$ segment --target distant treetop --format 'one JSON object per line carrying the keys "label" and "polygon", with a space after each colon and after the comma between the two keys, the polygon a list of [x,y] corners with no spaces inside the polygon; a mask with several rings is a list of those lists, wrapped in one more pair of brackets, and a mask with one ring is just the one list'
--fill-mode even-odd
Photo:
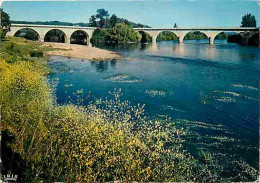
{"label": "distant treetop", "polygon": [[242,17],[241,27],[256,27],[256,20],[254,15],[251,15],[250,13],[245,15]]}

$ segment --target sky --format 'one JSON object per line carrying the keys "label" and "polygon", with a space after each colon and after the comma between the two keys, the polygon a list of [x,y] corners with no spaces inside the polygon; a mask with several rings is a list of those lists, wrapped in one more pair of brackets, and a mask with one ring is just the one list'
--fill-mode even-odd
{"label": "sky", "polygon": [[10,20],[37,21],[60,21],[76,23],[80,22],[87,23],[91,15],[96,14],[96,10],[102,8],[107,9],[110,15],[115,14],[121,18],[125,18],[132,22],[145,24],[157,28],[162,28],[173,27],[175,22],[179,27],[221,27],[240,27],[242,16],[248,13],[253,14],[256,18],[258,27],[260,24],[260,0],[180,0],[173,0],[169,1],[155,0],[143,0],[139,1],[127,0],[119,0],[115,1],[107,0],[97,1],[2,1],[1,8],[10,15]]}

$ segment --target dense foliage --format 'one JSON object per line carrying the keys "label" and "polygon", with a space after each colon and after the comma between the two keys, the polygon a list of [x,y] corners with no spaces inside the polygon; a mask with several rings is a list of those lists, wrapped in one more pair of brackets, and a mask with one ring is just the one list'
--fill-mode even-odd
{"label": "dense foliage", "polygon": [[161,32],[157,37],[157,41],[164,41],[173,40],[177,40],[177,36],[173,33],[164,31],[165,32]]}
{"label": "dense foliage", "polygon": [[222,32],[223,33],[219,33],[215,38],[216,39],[227,39],[228,35],[226,33]]}
{"label": "dense foliage", "polygon": [[141,37],[141,35],[130,27],[130,26],[123,23],[117,23],[115,27],[113,28],[108,28],[107,30],[108,34],[106,39],[110,42],[120,43],[135,42],[140,41]]}
{"label": "dense foliage", "polygon": [[51,31],[47,32],[44,38],[44,41],[47,42],[58,42],[65,43],[65,36],[64,32],[60,31],[62,30],[56,29],[52,29]]}
{"label": "dense foliage", "polygon": [[138,32],[140,33],[142,37],[141,38],[140,42],[144,43],[151,42],[152,42],[152,37],[147,33],[142,31]]}
{"label": "dense foliage", "polygon": [[27,28],[28,29],[22,29],[16,32],[14,36],[18,37],[22,37],[29,40],[37,41],[39,40],[39,36],[37,32],[31,29]]}
{"label": "dense foliage", "polygon": [[0,8],[1,25],[0,28],[0,37],[1,39],[5,37],[6,33],[10,31],[11,24],[9,15]]}
{"label": "dense foliage", "polygon": [[190,32],[185,35],[184,39],[188,40],[201,39],[208,39],[208,38],[205,34],[198,31],[194,31],[196,32]]}
{"label": "dense foliage", "polygon": [[247,14],[242,17],[241,26],[242,27],[256,27],[256,20],[254,15],[251,15],[250,13],[248,14]]}
{"label": "dense foliage", "polygon": [[92,37],[90,41],[93,43],[94,42],[96,43],[101,42],[105,42],[105,40],[108,34],[106,30],[107,29],[101,29],[97,28],[99,29],[95,29],[93,33]]}
{"label": "dense foliage", "polygon": [[130,26],[123,23],[117,23],[115,27],[111,28],[103,29],[96,29],[93,34],[91,41],[92,42],[99,42],[116,43],[120,43],[135,42],[140,41],[141,37],[141,35],[133,29]]}

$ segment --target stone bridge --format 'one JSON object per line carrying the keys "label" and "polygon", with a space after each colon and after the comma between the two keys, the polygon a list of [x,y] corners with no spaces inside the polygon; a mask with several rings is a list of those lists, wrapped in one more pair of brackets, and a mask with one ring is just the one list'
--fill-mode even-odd
{"label": "stone bridge", "polygon": [[65,38],[65,43],[70,43],[72,34],[77,31],[82,31],[85,33],[88,40],[89,41],[92,36],[93,33],[96,28],[97,27],[88,27],[70,26],[65,26],[47,25],[37,25],[29,24],[31,25],[21,24],[11,24],[11,31],[6,34],[13,37],[17,32],[18,31],[24,29],[30,29],[35,31],[38,35],[38,39],[40,42],[44,42],[45,37],[48,32],[52,30],[60,30],[63,34]]}
{"label": "stone bridge", "polygon": [[[156,42],[156,39],[157,37],[161,32],[166,31],[174,33],[178,39],[178,42],[181,43],[183,42],[184,38],[187,33],[192,32],[198,31],[205,34],[209,39],[209,44],[213,44],[214,42],[215,37],[219,34],[223,32],[234,32],[239,34],[243,37],[245,45],[246,44],[247,44],[250,37],[255,34],[260,32],[260,28],[250,27],[243,27],[223,28],[210,28],[203,27],[199,28],[159,28],[161,29],[153,28],[133,28],[138,31],[142,31],[148,33],[152,38],[152,42]],[[259,40],[260,42],[260,37]]]}
{"label": "stone bridge", "polygon": [[[182,43],[184,38],[187,33],[197,31],[204,33],[209,39],[209,44],[213,44],[214,42],[215,37],[220,33],[225,32],[235,32],[239,34],[243,37],[245,45],[246,44],[247,44],[250,37],[255,34],[260,32],[260,28],[250,27],[231,27],[227,28],[221,27],[223,28],[198,27],[200,28],[134,28],[135,30],[140,32],[140,31],[144,32],[148,34],[152,37],[152,42],[156,42],[157,37],[161,32],[166,31],[174,33],[177,37],[179,43]],[[14,36],[16,32],[22,29],[26,29],[26,28],[34,30],[38,35],[38,40],[42,42],[44,42],[45,37],[48,32],[55,29],[60,31],[63,32],[65,39],[65,43],[70,43],[72,34],[77,31],[83,31],[86,35],[87,39],[87,43],[90,40],[96,27],[89,27],[71,26],[67,26],[45,25],[37,25],[29,24],[31,25],[21,24],[12,24],[11,29],[11,31],[7,33],[7,35],[12,36]],[[259,37],[259,41],[260,43],[260,39]]]}

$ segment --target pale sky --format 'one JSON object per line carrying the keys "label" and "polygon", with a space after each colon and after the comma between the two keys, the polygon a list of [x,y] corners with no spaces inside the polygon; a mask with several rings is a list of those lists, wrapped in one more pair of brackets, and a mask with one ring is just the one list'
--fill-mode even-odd
{"label": "pale sky", "polygon": [[180,27],[198,27],[202,26],[217,27],[221,26],[230,27],[238,27],[241,23],[242,16],[248,13],[253,14],[256,18],[258,27],[260,23],[260,3],[255,0],[188,0],[190,1],[180,0],[166,1],[158,0],[128,1],[124,0],[116,1],[101,0],[97,1],[4,1],[1,6],[10,16],[11,20],[38,21],[54,21],[54,20],[74,23],[81,22],[88,23],[91,15],[96,14],[96,10],[102,8],[108,10],[110,15],[115,14],[119,17],[128,19],[130,21],[160,28],[165,27],[173,27],[175,22]]}

